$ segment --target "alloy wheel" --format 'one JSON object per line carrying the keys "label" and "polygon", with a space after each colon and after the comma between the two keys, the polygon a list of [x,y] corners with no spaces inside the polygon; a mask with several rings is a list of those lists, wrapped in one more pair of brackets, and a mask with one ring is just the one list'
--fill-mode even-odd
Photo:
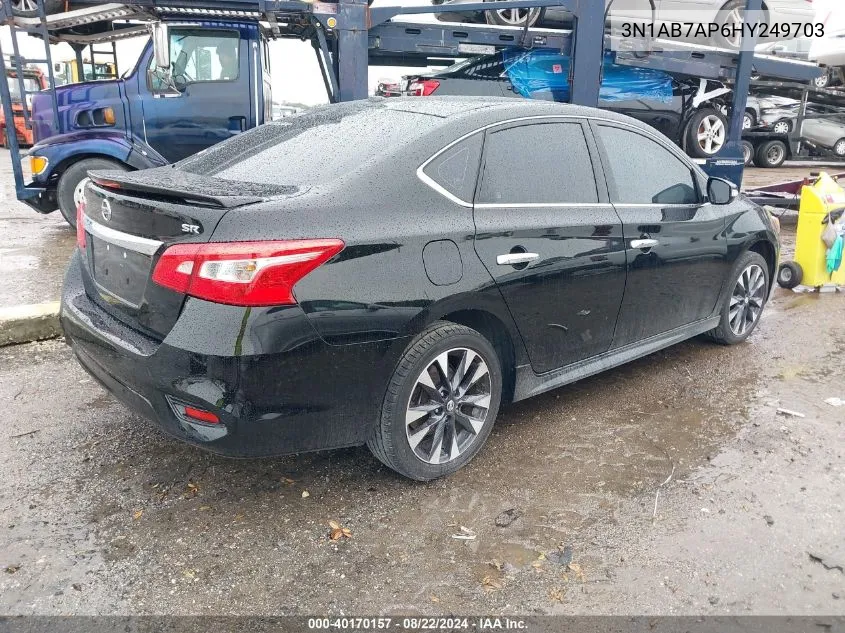
{"label": "alloy wheel", "polygon": [[742,31],[744,23],[744,11],[741,7],[736,7],[728,13],[723,24],[731,31],[731,36],[724,38],[730,48],[736,49],[740,48],[742,41]]}
{"label": "alloy wheel", "polygon": [[726,129],[724,123],[720,117],[715,114],[711,114],[702,119],[697,131],[697,140],[702,151],[709,155],[717,153],[724,145],[726,138]]}
{"label": "alloy wheel", "polygon": [[845,139],[842,139],[835,144],[834,148],[834,152],[837,156],[841,157],[845,157]]}
{"label": "alloy wheel", "polygon": [[500,9],[495,12],[503,24],[515,26],[524,26],[527,22],[530,26],[535,20],[535,15],[539,14],[539,8],[516,8],[512,9]]}
{"label": "alloy wheel", "polygon": [[743,118],[743,124],[742,126],[744,130],[748,130],[752,129],[754,125],[754,121],[752,115],[748,113],[746,113]]}
{"label": "alloy wheel", "polygon": [[411,392],[406,412],[406,434],[409,444],[417,458],[429,464],[442,464],[452,461],[468,450],[475,441],[485,425],[491,401],[491,381],[488,366],[479,353],[467,348],[455,348],[438,354],[420,374]]}
{"label": "alloy wheel", "polygon": [[32,11],[33,12],[37,10],[37,4],[36,0],[13,0],[11,4],[15,11],[28,12]]}
{"label": "alloy wheel", "polygon": [[743,336],[755,325],[762,312],[766,294],[765,281],[765,275],[761,267],[756,264],[750,264],[740,275],[730,298],[729,321],[731,330],[735,336]]}

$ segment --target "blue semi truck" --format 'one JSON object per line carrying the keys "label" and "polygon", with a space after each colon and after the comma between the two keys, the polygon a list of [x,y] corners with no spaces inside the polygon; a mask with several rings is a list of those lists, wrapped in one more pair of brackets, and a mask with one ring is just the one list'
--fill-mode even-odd
{"label": "blue semi truck", "polygon": [[34,95],[32,106],[32,124],[35,144],[29,152],[33,175],[32,186],[41,190],[26,202],[38,211],[46,214],[59,209],[68,222],[75,226],[76,206],[81,197],[88,171],[94,169],[140,169],[159,166],[176,161],[271,119],[272,105],[267,41],[258,22],[209,21],[180,21],[157,25],[170,44],[162,49],[169,52],[169,72],[163,74],[157,65],[152,39],[147,44],[132,70],[119,79],[90,81],[55,88],[58,111],[58,122],[51,95],[47,92]]}

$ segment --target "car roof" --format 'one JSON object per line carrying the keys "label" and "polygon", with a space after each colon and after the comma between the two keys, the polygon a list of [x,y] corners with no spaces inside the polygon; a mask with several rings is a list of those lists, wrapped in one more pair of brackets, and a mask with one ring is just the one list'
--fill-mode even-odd
{"label": "car roof", "polygon": [[485,125],[514,118],[537,116],[568,116],[617,121],[647,131],[655,131],[651,127],[633,118],[607,110],[559,102],[502,97],[430,96],[432,97],[373,97],[369,101],[394,110],[437,116],[455,122],[462,120],[473,120]]}

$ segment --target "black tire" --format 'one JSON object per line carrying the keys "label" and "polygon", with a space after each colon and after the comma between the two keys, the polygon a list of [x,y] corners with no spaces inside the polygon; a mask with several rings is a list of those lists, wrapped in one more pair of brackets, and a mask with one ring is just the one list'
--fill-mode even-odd
{"label": "black tire", "polygon": [[516,11],[521,18],[514,21],[510,21],[499,15],[498,12],[493,10],[484,12],[486,24],[502,26],[513,26],[524,27],[527,21],[529,27],[536,25],[541,19],[544,13],[544,9],[539,7],[527,7],[520,9],[509,9],[505,11]]}
{"label": "black tire", "polygon": [[777,275],[777,282],[779,286],[785,289],[792,289],[800,285],[803,278],[803,268],[796,262],[789,261],[780,265]]}
{"label": "black tire", "polygon": [[742,147],[744,162],[744,166],[750,166],[754,162],[755,150],[754,144],[747,140],[743,140],[741,143]]}
{"label": "black tire", "polygon": [[[716,155],[724,146],[727,141],[728,124],[727,119],[722,113],[713,108],[703,107],[694,114],[687,125],[686,134],[686,143],[687,153],[694,158],[710,158]],[[709,152],[707,140],[699,140],[699,134],[706,134],[711,130],[716,130],[720,136],[711,140]]]}
{"label": "black tire", "polygon": [[779,140],[771,140],[761,144],[757,149],[756,158],[756,163],[759,167],[770,168],[776,168],[782,166],[786,160],[788,152],[786,144]]}
{"label": "black tire", "polygon": [[[35,4],[35,0],[31,0],[27,2],[24,0],[10,0],[12,5],[12,11],[15,16],[20,17],[38,17],[38,12],[36,8],[24,8]],[[62,11],[64,4],[64,0],[44,0],[44,6],[46,15],[48,15]]]}
{"label": "black tire", "polygon": [[837,141],[833,146],[832,150],[835,155],[840,158],[845,158],[845,137]]}
{"label": "black tire", "polygon": [[[381,462],[402,475],[420,481],[427,481],[452,474],[471,460],[481,448],[489,435],[497,415],[501,397],[502,383],[501,365],[497,354],[490,342],[475,330],[454,323],[439,321],[434,323],[416,337],[406,349],[394,372],[385,394],[380,420],[368,441],[368,447]],[[472,350],[487,364],[489,379],[484,384],[489,390],[490,399],[483,425],[476,433],[465,434],[468,443],[460,454],[444,463],[431,463],[418,456],[408,439],[406,416],[411,400],[417,392],[417,381],[440,355],[456,348]],[[444,419],[449,417],[444,407],[428,414],[429,418],[439,415]],[[434,440],[432,436],[429,446],[432,455]],[[435,429],[433,435],[437,434],[436,423],[429,427]],[[440,437],[446,437],[448,430],[443,430]],[[449,359],[456,362],[454,353]],[[418,444],[424,446],[426,439]],[[460,410],[460,405],[452,410]]]}
{"label": "black tire", "polygon": [[71,226],[76,227],[76,205],[74,199],[74,192],[76,188],[87,176],[89,170],[116,170],[125,171],[129,169],[123,164],[106,158],[87,158],[76,162],[66,169],[59,179],[57,190],[57,201],[62,215]]}
{"label": "black tire", "polygon": [[[708,338],[722,344],[733,345],[745,341],[756,328],[759,323],[761,314],[768,298],[770,273],[768,264],[760,254],[752,251],[747,251],[737,260],[732,269],[728,279],[727,293],[723,300],[720,324],[715,328],[707,333]],[[763,274],[763,291],[758,314],[755,320],[742,333],[737,333],[731,326],[732,307],[734,290],[737,286],[740,276],[752,266],[756,266]]]}

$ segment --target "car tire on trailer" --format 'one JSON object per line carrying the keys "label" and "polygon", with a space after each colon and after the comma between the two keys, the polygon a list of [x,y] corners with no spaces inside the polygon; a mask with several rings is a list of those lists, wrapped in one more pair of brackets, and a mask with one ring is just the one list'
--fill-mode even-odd
{"label": "car tire on trailer", "polygon": [[786,144],[779,140],[771,140],[761,144],[757,150],[756,159],[756,163],[759,167],[770,168],[776,168],[782,166],[786,160],[788,152]]}
{"label": "car tire on trailer", "polygon": [[788,120],[782,120],[775,123],[772,127],[772,131],[777,134],[781,134],[785,135],[791,133],[792,129],[792,123]]}
{"label": "car tire on trailer", "polygon": [[379,423],[368,441],[368,446],[375,456],[387,466],[412,479],[427,481],[454,473],[476,455],[489,435],[498,412],[502,388],[502,372],[498,355],[489,341],[475,330],[455,323],[440,321],[434,323],[416,337],[403,354],[387,387]]}
{"label": "car tire on trailer", "polygon": [[719,152],[724,146],[727,141],[728,126],[726,117],[713,108],[705,107],[696,112],[691,119],[687,127],[686,146],[689,154],[695,158],[710,158]]}
{"label": "car tire on trailer", "polygon": [[[38,17],[37,0],[10,0],[13,14],[18,17]],[[64,7],[64,0],[44,0],[45,13],[48,15],[62,11]]]}
{"label": "car tire on trailer", "polygon": [[792,289],[800,285],[803,278],[803,268],[796,262],[789,261],[780,265],[777,275],[777,282],[779,286],[785,289]]}
{"label": "car tire on trailer", "polygon": [[744,165],[749,167],[754,162],[755,150],[754,144],[747,140],[743,140],[741,143],[743,153]]}
{"label": "car tire on trailer", "polygon": [[718,12],[715,22],[720,27],[719,31],[713,39],[714,43],[717,47],[733,49],[739,49],[741,43],[739,34],[736,39],[726,38],[722,32],[721,27],[726,26],[737,25],[738,29],[742,27],[744,20],[745,7],[747,6],[746,0],[729,0]]}
{"label": "car tire on trailer", "polygon": [[826,68],[824,68],[824,73],[823,75],[812,80],[812,85],[816,88],[822,89],[826,88],[830,85],[831,81],[831,75],[830,71]]}
{"label": "car tire on trailer", "polygon": [[540,7],[533,7],[529,8],[523,8],[492,10],[484,12],[485,20],[489,25],[525,27],[527,21],[527,26],[532,27],[540,21],[544,13],[544,9]]}
{"label": "car tire on trailer", "polygon": [[769,270],[767,262],[760,254],[753,251],[748,251],[739,257],[732,269],[728,285],[729,291],[723,302],[719,325],[706,334],[711,340],[727,345],[733,345],[745,341],[756,328],[767,300],[769,289]]}
{"label": "car tire on trailer", "polygon": [[127,167],[121,163],[113,160],[102,158],[87,158],[76,162],[66,169],[59,179],[57,190],[57,200],[61,214],[71,226],[76,227],[76,209],[90,170],[115,170],[126,171]]}
{"label": "car tire on trailer", "polygon": [[845,158],[845,138],[842,138],[835,143],[833,147],[833,152],[837,157],[841,158]]}
{"label": "car tire on trailer", "polygon": [[750,111],[746,111],[743,117],[743,130],[750,130],[756,127],[756,117],[753,111],[748,110]]}

